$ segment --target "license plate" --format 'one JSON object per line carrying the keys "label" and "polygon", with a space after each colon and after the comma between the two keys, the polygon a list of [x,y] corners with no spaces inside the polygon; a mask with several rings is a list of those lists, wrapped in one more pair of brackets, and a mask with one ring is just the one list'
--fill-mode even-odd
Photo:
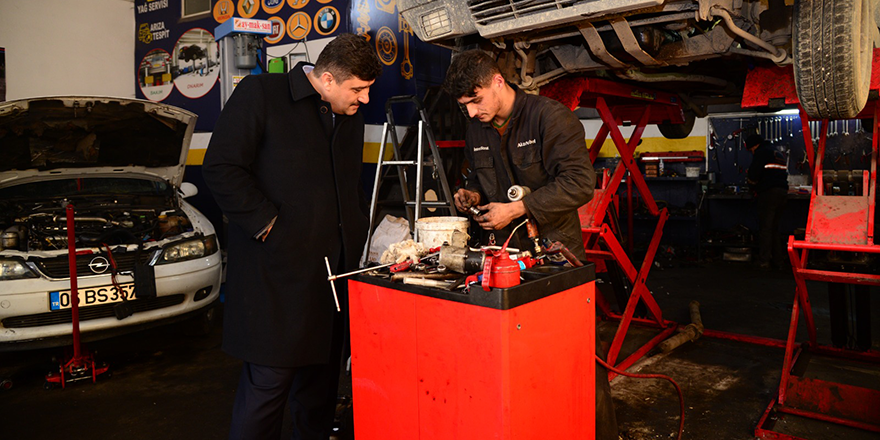
{"label": "license plate", "polygon": [[[124,298],[131,300],[135,299],[134,287],[133,283],[119,284],[119,290],[115,285],[82,288],[78,288],[79,307],[85,307],[103,304],[122,302]],[[71,295],[70,290],[50,292],[50,310],[59,310],[68,309],[72,307]]]}

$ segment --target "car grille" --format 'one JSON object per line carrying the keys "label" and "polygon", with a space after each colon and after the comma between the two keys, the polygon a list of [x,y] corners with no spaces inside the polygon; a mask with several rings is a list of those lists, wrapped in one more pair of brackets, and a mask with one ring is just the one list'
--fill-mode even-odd
{"label": "car grille", "polygon": [[[473,17],[477,24],[482,25],[487,25],[495,22],[513,19],[520,19],[535,14],[572,7],[579,0],[469,0],[468,6]],[[589,2],[598,0],[586,0]]]}
{"label": "car grille", "polygon": [[[40,271],[47,276],[51,278],[69,278],[69,264],[67,255],[63,255],[58,257],[38,259],[34,261]],[[152,254],[152,251],[142,251],[139,258],[137,258],[137,252],[114,252],[113,257],[116,262],[118,270],[123,271],[128,271],[133,270],[136,260],[141,263],[147,262]],[[105,251],[100,253],[80,255],[77,256],[77,274],[80,276],[89,276],[99,274],[91,270],[89,265],[92,260],[99,256],[109,260]],[[109,274],[110,271],[108,267],[102,274]]]}
{"label": "car grille", "polygon": [[[26,328],[68,323],[72,323],[72,312],[70,308],[65,310],[29,315],[9,317],[1,321],[4,328]],[[129,302],[133,309],[134,313],[150,311],[181,304],[185,298],[185,294],[174,294],[176,295],[162,296],[153,298],[137,299]],[[110,317],[115,317],[113,309],[117,303],[84,307],[79,309],[79,317],[81,321]]]}

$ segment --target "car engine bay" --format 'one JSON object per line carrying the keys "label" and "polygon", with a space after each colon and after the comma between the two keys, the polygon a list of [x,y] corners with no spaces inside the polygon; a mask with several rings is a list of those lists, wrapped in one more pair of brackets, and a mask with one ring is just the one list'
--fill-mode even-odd
{"label": "car engine bay", "polygon": [[65,209],[70,202],[77,208],[74,219],[76,243],[80,247],[99,247],[106,245],[138,244],[151,241],[158,241],[193,230],[190,221],[184,212],[173,206],[170,200],[162,207],[157,207],[153,204],[133,203],[138,197],[124,198],[119,197],[97,198],[92,197],[81,200],[58,200],[15,202],[0,202],[0,212],[4,213],[0,221],[0,250],[12,249],[24,252],[62,250],[67,249],[67,221]]}

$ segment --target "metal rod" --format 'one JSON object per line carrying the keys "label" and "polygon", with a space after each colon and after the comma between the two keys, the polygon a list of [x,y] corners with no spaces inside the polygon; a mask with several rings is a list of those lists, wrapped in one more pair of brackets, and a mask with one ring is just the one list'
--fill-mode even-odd
{"label": "metal rod", "polygon": [[72,321],[73,351],[73,359],[76,363],[81,361],[80,335],[79,320],[79,306],[77,276],[75,230],[74,220],[75,218],[73,203],[66,206],[67,217],[66,215],[68,250],[69,273],[70,279],[70,294]]}
{"label": "metal rod", "polygon": [[[424,153],[423,149],[424,129],[423,122],[420,118],[418,125],[417,160],[417,176],[415,186],[415,203],[414,224],[419,220],[421,212],[422,191],[424,168]],[[417,241],[419,240],[418,228],[414,228],[414,240]]]}
{"label": "metal rod", "polygon": [[340,312],[341,310],[339,303],[337,292],[335,286],[334,280],[339,277],[333,277],[332,273],[328,258],[325,255],[325,262],[328,274],[328,279],[330,282],[333,295],[337,311]]}

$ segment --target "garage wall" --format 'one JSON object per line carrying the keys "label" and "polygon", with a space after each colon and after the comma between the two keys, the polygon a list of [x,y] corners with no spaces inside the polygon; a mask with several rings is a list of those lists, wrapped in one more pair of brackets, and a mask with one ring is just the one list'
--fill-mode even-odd
{"label": "garage wall", "polygon": [[132,0],[48,0],[44,1],[22,0],[1,0],[0,5],[0,47],[6,47],[6,66],[7,100],[38,96],[66,94],[83,94],[134,97],[136,86],[133,73],[134,57],[134,4]]}

